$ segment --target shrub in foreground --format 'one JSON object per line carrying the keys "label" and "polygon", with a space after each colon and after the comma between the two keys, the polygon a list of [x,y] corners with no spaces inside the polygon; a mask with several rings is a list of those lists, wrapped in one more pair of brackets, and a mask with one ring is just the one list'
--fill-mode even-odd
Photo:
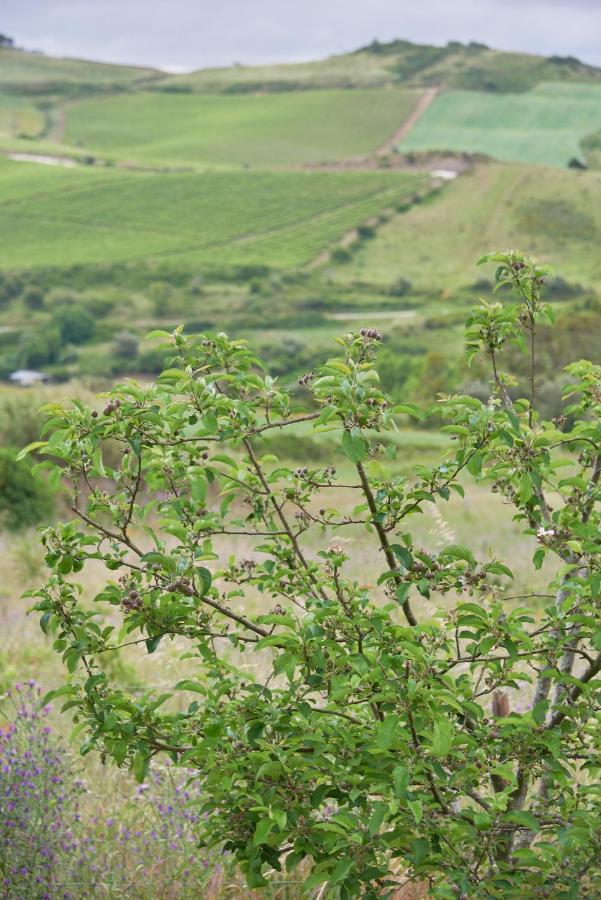
{"label": "shrub in foreground", "polygon": [[[323,884],[333,896],[389,897],[399,877],[427,883],[432,897],[598,897],[601,892],[601,737],[600,505],[601,445],[601,367],[585,360],[571,364],[563,418],[541,421],[536,396],[536,334],[541,320],[553,317],[540,298],[547,270],[513,251],[486,257],[497,264],[497,286],[512,289],[516,302],[481,304],[468,321],[467,355],[484,355],[491,369],[490,398],[445,397],[438,405],[454,444],[435,467],[417,466],[412,477],[392,475],[379,458],[378,434],[395,428],[395,415],[424,416],[418,407],[391,405],[380,389],[374,359],[382,336],[371,328],[342,338],[338,356],[300,380],[313,402],[298,411],[243,342],[212,336],[167,335],[174,360],[155,385],[121,384],[108,397],[102,415],[80,404],[52,406],[50,445],[38,449],[60,459],[72,484],[73,521],[44,532],[49,579],[34,595],[44,631],[51,633],[71,675],[58,691],[86,734],[85,751],[96,749],[145,780],[152,758],[165,755],[196,772],[201,795],[199,835],[233,853],[252,887],[266,884],[272,872],[307,862],[306,892]],[[551,572],[542,615],[512,585],[511,561],[477,557],[468,546],[450,545],[432,555],[412,536],[411,517],[464,491],[463,480],[472,477],[513,506],[516,539],[533,541],[533,567]],[[130,644],[146,655],[174,639],[185,651],[188,676],[165,693],[163,669],[142,698],[113,683],[103,664],[107,650]],[[307,428],[308,421],[337,440],[342,465],[286,467],[261,448],[265,433]],[[519,345],[531,361],[526,398],[512,402],[502,365],[504,349]],[[89,563],[108,572],[93,609],[81,603],[75,575]],[[114,468],[102,461],[105,442],[119,443],[122,457]],[[358,573],[352,557],[360,539],[362,555],[371,545],[371,566]],[[255,551],[229,555],[241,539]],[[266,612],[255,615],[257,596]]]}

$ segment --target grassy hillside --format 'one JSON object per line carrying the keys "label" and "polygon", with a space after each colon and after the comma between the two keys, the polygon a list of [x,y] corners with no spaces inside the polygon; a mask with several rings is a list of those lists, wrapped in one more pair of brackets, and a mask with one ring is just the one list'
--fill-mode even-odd
{"label": "grassy hillside", "polygon": [[528,93],[495,95],[472,91],[452,91],[440,93],[400,146],[403,151],[442,149],[487,154],[498,159],[564,166],[573,158],[582,159],[581,141],[589,133],[601,127],[601,85],[571,84],[545,84]]}
{"label": "grassy hillside", "polygon": [[46,121],[42,111],[27,99],[16,95],[0,93],[0,139],[25,137],[29,139],[37,137],[44,131]]}
{"label": "grassy hillside", "polygon": [[130,66],[108,64],[68,58],[56,58],[20,50],[0,49],[0,90],[35,94],[73,92],[77,93],[87,90],[103,90],[127,87],[139,82],[154,78],[162,74],[153,69]]}
{"label": "grassy hillside", "polygon": [[67,107],[65,136],[68,143],[84,145],[92,150],[118,158],[152,163],[275,166],[345,159],[370,153],[386,141],[411,112],[418,96],[416,92],[395,89],[374,91],[330,91],[238,97],[140,93],[78,102]]}
{"label": "grassy hillside", "polygon": [[599,251],[601,236],[601,173],[568,171],[513,165],[490,164],[482,166],[448,185],[437,198],[413,207],[409,212],[394,217],[379,229],[376,238],[363,244],[351,262],[337,270],[337,277],[347,282],[358,279],[386,286],[403,276],[419,289],[452,290],[468,283],[470,273],[477,278],[472,262],[482,254],[496,247],[519,247],[552,262],[561,276],[595,288],[601,279],[601,258]]}
{"label": "grassy hillside", "polygon": [[295,266],[307,263],[326,246],[385,207],[399,202],[424,179],[420,176],[384,172],[348,173],[232,173],[156,175],[120,172],[108,169],[48,169],[27,164],[1,161],[0,179],[5,203],[0,228],[0,266],[11,269],[107,262],[174,256],[190,265],[202,261],[211,264],[261,263],[276,266]]}
{"label": "grassy hillside", "polygon": [[385,44],[376,42],[353,53],[337,55],[324,60],[307,63],[265,66],[248,66],[240,65],[219,69],[208,69],[170,78],[162,83],[166,89],[240,93],[262,90],[274,91],[295,89],[322,88],[376,87],[402,83],[417,86],[444,84],[452,87],[496,91],[524,91],[543,81],[601,81],[601,70],[585,65],[574,59],[554,57],[548,59],[534,55],[502,52],[474,43],[466,45],[452,41],[446,46],[418,45],[402,39]]}

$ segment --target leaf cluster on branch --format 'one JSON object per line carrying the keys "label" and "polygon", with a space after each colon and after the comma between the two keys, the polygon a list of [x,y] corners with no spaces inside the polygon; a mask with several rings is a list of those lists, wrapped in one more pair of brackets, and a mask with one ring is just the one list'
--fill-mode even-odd
{"label": "leaf cluster on branch", "polygon": [[[222,845],[235,856],[252,888],[266,884],[272,871],[304,864],[307,892],[325,884],[331,896],[389,897],[403,879],[428,882],[431,897],[598,897],[601,892],[601,705],[600,550],[601,366],[583,360],[570,366],[564,418],[546,423],[536,414],[536,325],[550,314],[541,299],[546,270],[514,251],[484,258],[497,263],[497,286],[513,290],[515,303],[482,303],[467,323],[467,350],[490,360],[492,393],[487,404],[468,396],[441,397],[437,407],[452,445],[435,467],[417,466],[410,477],[394,473],[382,458],[382,434],[395,430],[400,417],[426,415],[414,405],[393,406],[380,389],[375,361],[382,334],[368,328],[341,338],[337,357],[301,379],[303,405],[269,376],[245,342],[218,335],[160,334],[172,347],[171,365],[153,385],[118,384],[100,412],[77,402],[49,406],[48,440],[33,446],[69,487],[74,519],[42,533],[50,573],[46,584],[32,593],[42,623],[71,674],[58,691],[86,739],[82,751],[96,750],[143,779],[154,755],[162,753],[197,772],[203,795],[201,840]],[[550,572],[544,611],[511,589],[511,561],[477,557],[468,546],[448,545],[436,554],[426,551],[413,536],[411,521],[433,503],[445,503],[473,478],[514,508],[515,541],[532,540],[533,568]],[[160,645],[182,655],[189,676],[166,692],[158,653],[156,681],[144,694],[126,692],[113,678],[105,660],[118,648],[151,655]],[[269,453],[268,434],[285,429],[300,438],[308,429],[338,435],[340,457],[325,467],[290,467]],[[500,365],[506,345],[515,343],[531,356],[530,396],[512,403]],[[87,565],[106,570],[106,582],[92,604],[84,597],[75,577]],[[357,574],[353,547],[370,566]]]}

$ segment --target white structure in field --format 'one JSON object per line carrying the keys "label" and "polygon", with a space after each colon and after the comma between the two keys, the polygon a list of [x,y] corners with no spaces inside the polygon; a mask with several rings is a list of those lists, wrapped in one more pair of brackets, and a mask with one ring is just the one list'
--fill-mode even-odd
{"label": "white structure in field", "polygon": [[50,376],[46,373],[33,370],[21,369],[23,370],[17,370],[9,375],[9,380],[13,383],[22,387],[30,387],[39,384],[50,382]]}

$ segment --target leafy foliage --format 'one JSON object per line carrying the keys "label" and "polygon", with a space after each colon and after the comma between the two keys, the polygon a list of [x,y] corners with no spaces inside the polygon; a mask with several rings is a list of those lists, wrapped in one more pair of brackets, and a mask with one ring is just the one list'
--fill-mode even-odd
{"label": "leafy foliage", "polygon": [[[143,780],[153,757],[162,753],[199,774],[203,839],[231,850],[252,887],[265,884],[271,871],[309,861],[308,891],[324,883],[339,897],[388,897],[399,881],[392,873],[429,883],[432,897],[597,897],[601,889],[601,806],[598,787],[601,668],[600,585],[601,367],[585,361],[570,364],[565,423],[540,420],[534,378],[527,399],[512,402],[500,363],[507,346],[519,346],[535,364],[536,328],[551,315],[540,296],[548,270],[510,251],[485,257],[497,265],[497,287],[514,291],[516,304],[484,304],[468,321],[468,352],[487,357],[492,367],[491,396],[485,404],[470,396],[445,397],[438,405],[454,446],[433,469],[418,465],[412,477],[392,476],[380,457],[378,435],[394,429],[397,416],[425,417],[417,406],[392,406],[380,389],[374,360],[382,335],[372,328],[342,338],[339,355],[300,380],[310,400],[299,410],[244,343],[220,334],[186,338],[180,329],[162,336],[171,344],[173,360],[156,385],[122,384],[112,391],[101,414],[79,403],[50,406],[49,443],[33,446],[71,481],[75,520],[44,532],[49,579],[34,595],[43,630],[52,635],[71,675],[57,691],[87,737],[82,752],[98,750]],[[480,559],[466,546],[451,545],[432,556],[413,539],[409,521],[427,506],[463,494],[463,477],[479,479],[515,508],[515,530],[538,541],[532,567],[552,562],[547,607],[541,616],[527,606],[528,597],[510,597],[511,569],[495,557]],[[144,654],[176,638],[194,674],[164,693],[130,694],[113,682],[102,664],[107,650],[133,643]],[[307,427],[307,422],[338,440],[341,466],[288,468],[261,448],[264,434]],[[374,546],[374,568],[358,580],[350,575],[348,545],[337,535],[348,531]],[[82,601],[75,575],[91,562],[113,573],[91,607]],[[252,558],[223,553],[241,537],[257,543]],[[122,449],[119,463],[110,467],[103,452],[108,441]],[[257,595],[269,613],[252,614]]]}
{"label": "leafy foliage", "polygon": [[5,528],[14,529],[37,525],[50,519],[54,507],[53,494],[42,477],[32,474],[30,465],[26,460],[17,461],[15,451],[5,448],[0,448],[0,520]]}

